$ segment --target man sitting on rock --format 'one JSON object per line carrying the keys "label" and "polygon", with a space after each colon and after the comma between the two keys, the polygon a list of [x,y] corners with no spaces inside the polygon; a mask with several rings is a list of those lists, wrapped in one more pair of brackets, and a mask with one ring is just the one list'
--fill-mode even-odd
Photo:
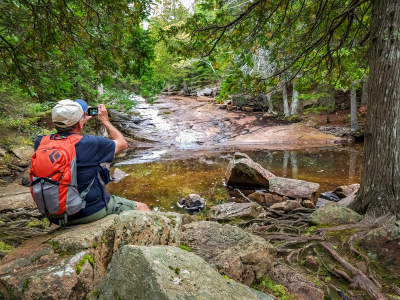
{"label": "man sitting on rock", "polygon": [[[114,155],[128,148],[126,141],[122,134],[111,124],[108,118],[108,113],[104,105],[100,104],[98,107],[98,119],[106,128],[111,139],[104,138],[99,136],[89,135],[84,135],[79,142],[75,145],[77,162],[77,180],[79,193],[83,192],[90,184],[93,181],[89,191],[85,198],[86,206],[77,213],[68,217],[68,225],[82,224],[92,222],[111,214],[118,214],[124,211],[131,210],[136,210],[151,211],[146,204],[107,194],[104,185],[98,177],[97,173],[102,171],[100,164],[107,162],[112,162]],[[92,117],[87,114],[88,106],[86,102],[79,99],[75,101],[66,99],[58,102],[52,111],[52,119],[55,125],[58,135],[63,136],[78,135],[82,132],[84,125]],[[38,136],[35,142],[35,151],[39,146],[43,136]],[[50,219],[51,222],[57,223],[57,220]]]}

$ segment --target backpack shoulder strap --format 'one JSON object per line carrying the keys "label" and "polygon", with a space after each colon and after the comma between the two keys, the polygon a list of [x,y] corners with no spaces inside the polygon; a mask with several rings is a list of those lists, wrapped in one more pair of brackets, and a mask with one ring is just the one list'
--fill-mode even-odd
{"label": "backpack shoulder strap", "polygon": [[68,138],[69,142],[75,146],[82,138],[84,136],[82,136],[75,134],[74,135],[68,136]]}
{"label": "backpack shoulder strap", "polygon": [[42,137],[40,144],[44,144],[50,142],[51,138],[51,137],[50,135],[46,135]]}

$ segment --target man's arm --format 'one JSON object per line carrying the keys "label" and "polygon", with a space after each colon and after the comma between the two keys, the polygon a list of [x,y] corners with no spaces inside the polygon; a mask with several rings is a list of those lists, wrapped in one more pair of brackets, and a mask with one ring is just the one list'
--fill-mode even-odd
{"label": "man's arm", "polygon": [[108,113],[104,105],[100,104],[98,107],[98,118],[100,121],[106,128],[111,138],[115,143],[116,147],[115,148],[115,154],[116,154],[128,148],[128,145],[124,137],[119,130],[114,127],[108,119]]}

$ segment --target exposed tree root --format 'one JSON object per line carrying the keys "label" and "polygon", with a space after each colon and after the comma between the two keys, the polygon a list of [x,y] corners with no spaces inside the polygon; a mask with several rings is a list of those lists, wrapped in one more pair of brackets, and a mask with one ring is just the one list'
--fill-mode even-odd
{"label": "exposed tree root", "polygon": [[352,283],[352,279],[350,277],[347,273],[343,271],[338,269],[334,269],[333,271],[335,271],[333,272],[339,275],[345,279],[350,283]]}
{"label": "exposed tree root", "polygon": [[297,263],[299,259],[299,255],[306,249],[312,246],[313,245],[311,242],[310,244],[306,245],[301,248],[291,252],[287,257],[288,258],[286,258],[289,264],[291,265],[293,264],[291,260],[292,256],[295,254],[297,254]]}
{"label": "exposed tree root", "polygon": [[[24,241],[32,237],[44,234],[50,231],[48,230],[31,226],[28,227],[27,225],[34,220],[37,220],[39,224],[43,218],[37,209],[29,208],[23,208],[25,209],[20,209],[1,214],[0,213],[0,218],[2,222],[0,224],[0,236],[1,240],[7,244],[13,245],[14,247],[20,245]],[[5,256],[0,252],[0,257]]]}
{"label": "exposed tree root", "polygon": [[390,290],[400,296],[400,288],[395,285],[391,285],[390,288]]}
{"label": "exposed tree root", "polygon": [[[248,231],[265,239],[276,247],[278,255],[285,256],[288,266],[294,267],[299,264],[304,257],[307,249],[312,248],[314,253],[318,258],[319,263],[315,264],[315,270],[307,269],[307,272],[318,279],[329,293],[335,293],[342,299],[359,299],[365,297],[365,293],[373,299],[386,299],[384,295],[380,292],[382,286],[379,281],[383,281],[368,267],[370,264],[370,258],[357,249],[355,242],[366,235],[371,229],[378,228],[382,222],[380,221],[367,220],[354,224],[348,224],[324,228],[318,228],[315,230],[309,230],[311,224],[309,220],[309,216],[314,210],[302,208],[286,213],[265,208],[266,212],[261,216],[256,219],[245,221],[238,224]],[[347,259],[340,255],[327,241],[340,237],[341,247],[347,254],[352,253],[363,259],[363,262],[359,262],[355,265],[350,263]],[[335,267],[333,264],[325,262],[327,254],[317,250],[313,245],[320,244],[334,259],[342,265],[344,269]],[[359,293],[353,293],[345,288],[346,294],[343,291],[341,278],[349,282],[349,288],[359,288]],[[400,289],[393,287],[392,291],[397,292],[400,296]],[[336,281],[326,281],[327,277],[335,278]],[[333,233],[338,230],[338,234]],[[357,231],[352,233],[353,230]]]}
{"label": "exposed tree root", "polygon": [[364,231],[362,232],[358,232],[353,235],[350,237],[348,242],[349,248],[351,252],[358,255],[363,258],[366,262],[368,265],[370,262],[370,261],[368,257],[360,252],[354,248],[354,244],[355,240],[360,238],[366,235],[368,231]]}
{"label": "exposed tree root", "polygon": [[324,247],[332,256],[336,260],[341,264],[344,268],[352,273],[353,277],[351,281],[350,287],[354,288],[358,287],[362,289],[373,299],[377,299],[381,300],[386,299],[375,284],[362,272],[357,268],[352,265],[337,252],[326,242],[320,242],[320,245]]}

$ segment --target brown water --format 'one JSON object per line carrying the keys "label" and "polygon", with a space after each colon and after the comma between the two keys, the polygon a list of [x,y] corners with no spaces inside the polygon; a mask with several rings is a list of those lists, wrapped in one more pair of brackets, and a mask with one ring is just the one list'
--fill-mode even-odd
{"label": "brown water", "polygon": [[[108,184],[108,191],[112,194],[145,203],[152,209],[163,211],[180,211],[176,203],[181,198],[185,197],[189,194],[194,193],[204,197],[209,205],[230,201],[231,198],[224,184],[225,173],[229,160],[233,157],[233,152],[222,152],[202,154],[195,158],[174,160],[169,153],[164,155],[164,151],[148,151],[143,154],[137,152],[116,162],[116,166],[130,175],[120,182]],[[360,182],[362,155],[362,147],[342,147],[331,149],[314,149],[290,151],[245,151],[252,159],[277,176],[299,179],[319,183],[321,187],[321,192],[330,191],[341,185]],[[149,162],[142,162],[146,158]]]}

